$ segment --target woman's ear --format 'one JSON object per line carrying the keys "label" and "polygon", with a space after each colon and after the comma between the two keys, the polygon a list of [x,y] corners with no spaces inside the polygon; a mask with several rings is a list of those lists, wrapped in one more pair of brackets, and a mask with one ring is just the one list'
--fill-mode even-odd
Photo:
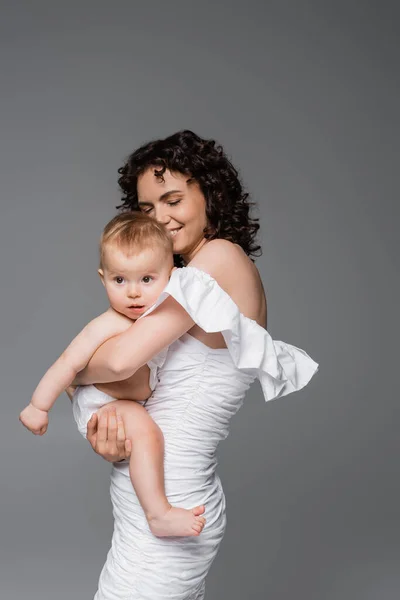
{"label": "woman's ear", "polygon": [[102,282],[103,286],[105,286],[104,277],[104,273],[102,269],[100,267],[98,270],[98,273]]}

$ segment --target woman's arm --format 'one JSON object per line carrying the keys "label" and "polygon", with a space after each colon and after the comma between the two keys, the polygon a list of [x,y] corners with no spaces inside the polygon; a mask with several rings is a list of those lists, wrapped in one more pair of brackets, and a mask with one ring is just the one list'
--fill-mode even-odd
{"label": "woman's arm", "polygon": [[182,306],[170,296],[150,314],[134,323],[127,331],[105,342],[94,354],[88,364],[77,376],[74,381],[74,385],[87,385],[93,383],[101,383],[124,380],[132,376],[135,372],[163,349],[168,346],[184,334],[193,326],[194,322]]}
{"label": "woman's arm", "polygon": [[[147,352],[152,353],[151,358],[164,347],[182,335],[192,327],[193,323],[186,311],[172,299],[168,298],[154,312],[135,323],[129,331],[132,336],[127,341],[132,343],[132,347],[125,350],[140,356],[134,356],[131,362],[140,363],[144,358],[141,353],[143,348],[141,337],[151,333],[153,350],[147,344]],[[206,245],[190,264],[208,273],[217,280],[222,287],[228,292],[237,285],[241,285],[241,271],[243,267],[243,261],[238,261],[237,251],[232,244],[223,240],[213,240]],[[87,438],[96,452],[107,460],[114,462],[127,459],[131,448],[124,445],[125,437],[120,422],[117,433],[114,416],[107,422],[104,412],[99,418],[94,417],[96,422],[88,424]],[[102,379],[107,369],[107,364],[118,340],[121,349],[121,338],[127,339],[125,334],[105,343],[97,350],[84,370],[78,374],[76,384],[100,383],[98,378]],[[238,269],[233,270],[226,265],[242,263]],[[158,333],[164,333],[163,337],[156,338]],[[169,306],[175,309],[169,315]],[[168,331],[163,332],[163,326],[168,327]],[[152,324],[147,328],[146,323],[150,324],[152,318]],[[114,374],[107,379],[112,380]]]}
{"label": "woman's arm", "polygon": [[[153,357],[176,340],[193,327],[194,322],[182,306],[171,297],[169,297],[150,314],[139,320],[126,332],[107,341],[95,352],[85,368],[77,376],[74,381],[74,385],[87,385],[93,383],[102,383],[122,380],[128,378]],[[211,275],[230,296],[237,289],[242,287],[242,274],[249,269],[249,259],[244,255],[243,251],[227,240],[216,239],[209,242],[202,248],[189,264]],[[231,268],[235,263],[235,269]]]}

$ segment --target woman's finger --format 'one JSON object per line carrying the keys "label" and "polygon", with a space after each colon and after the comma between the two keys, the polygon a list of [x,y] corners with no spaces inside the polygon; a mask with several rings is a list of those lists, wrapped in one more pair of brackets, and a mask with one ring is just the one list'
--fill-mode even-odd
{"label": "woman's finger", "polygon": [[114,408],[109,415],[108,444],[108,452],[113,458],[113,462],[117,462],[126,458],[125,443],[125,432],[123,422],[121,415],[118,415]]}
{"label": "woman's finger", "polygon": [[125,432],[123,419],[121,415],[117,414],[117,446],[123,450],[126,437]]}
{"label": "woman's finger", "polygon": [[115,409],[111,409],[108,415],[108,429],[107,436],[108,446],[112,449],[117,446],[117,420],[116,413]]}
{"label": "woman's finger", "polygon": [[97,450],[101,453],[105,453],[106,447],[108,436],[108,415],[106,411],[100,413],[98,417],[97,438]]}
{"label": "woman's finger", "polygon": [[132,450],[132,445],[131,440],[127,439],[126,438],[124,446],[125,454],[125,458],[129,458]]}
{"label": "woman's finger", "polygon": [[121,415],[117,413],[117,441],[118,461],[124,460],[130,457],[131,450],[131,444],[130,440],[127,440],[126,437],[123,419]]}
{"label": "woman's finger", "polygon": [[97,431],[98,421],[97,414],[93,414],[87,424],[87,438],[91,445],[93,449],[95,449],[97,436]]}

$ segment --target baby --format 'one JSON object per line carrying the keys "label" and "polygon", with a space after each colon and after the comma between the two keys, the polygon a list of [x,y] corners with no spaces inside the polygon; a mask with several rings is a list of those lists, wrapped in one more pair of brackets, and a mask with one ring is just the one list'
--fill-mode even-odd
{"label": "baby", "polygon": [[[33,434],[44,435],[48,426],[48,413],[58,397],[74,380],[76,374],[84,368],[98,347],[108,339],[125,331],[148,309],[153,305],[167,284],[173,269],[172,238],[164,227],[153,219],[139,212],[119,214],[105,226],[100,243],[100,267],[98,271],[108,296],[111,308],[87,324],[46,373],[35,390],[30,403],[20,414],[20,420]],[[152,532],[155,536],[195,536],[201,534],[206,519],[200,515],[205,511],[203,505],[189,510],[170,506],[164,488],[163,450],[164,442],[162,432],[139,402],[128,400],[116,400],[113,404],[123,416],[127,438],[131,440],[132,450],[129,461],[129,469],[131,480]],[[104,394],[97,389],[99,396],[104,398]]]}

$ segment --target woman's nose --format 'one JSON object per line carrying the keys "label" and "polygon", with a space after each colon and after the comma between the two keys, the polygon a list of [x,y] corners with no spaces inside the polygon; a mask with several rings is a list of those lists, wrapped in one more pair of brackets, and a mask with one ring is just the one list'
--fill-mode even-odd
{"label": "woman's nose", "polygon": [[168,206],[163,204],[162,204],[155,206],[155,217],[156,221],[165,225],[166,224],[170,221],[170,217],[168,214]]}

